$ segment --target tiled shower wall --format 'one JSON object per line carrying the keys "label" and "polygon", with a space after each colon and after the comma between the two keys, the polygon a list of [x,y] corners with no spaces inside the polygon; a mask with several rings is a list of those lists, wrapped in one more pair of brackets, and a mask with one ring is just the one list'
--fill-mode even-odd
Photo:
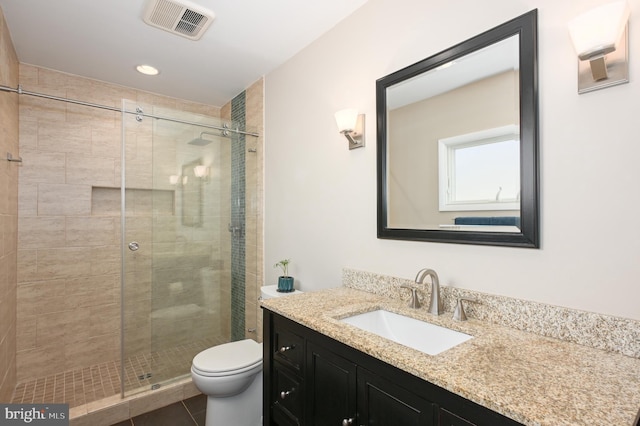
{"label": "tiled shower wall", "polygon": [[[118,359],[120,349],[119,216],[104,214],[104,205],[97,205],[95,188],[115,188],[119,187],[121,126],[119,113],[48,100],[23,96],[20,100],[20,153],[24,159],[20,172],[18,255],[17,350],[18,380]],[[132,99],[143,105],[152,105],[216,116],[220,113],[218,108],[164,97],[27,65],[20,65],[20,82],[27,90],[119,107],[123,98]],[[140,138],[127,154],[144,163],[150,160],[144,138]],[[252,301],[256,306],[257,288],[252,288],[247,292],[255,296]],[[255,209],[261,212],[261,206],[256,204]]]}
{"label": "tiled shower wall", "polygon": [[[0,120],[2,131],[0,139],[0,195],[0,402],[10,401],[16,382],[16,294],[17,290],[16,265],[17,233],[18,224],[17,215],[18,180],[19,163],[4,161],[7,152],[18,158],[18,95],[2,91],[0,95]],[[18,83],[18,63],[16,54],[1,10],[0,11],[0,84],[11,87],[16,87]]]}

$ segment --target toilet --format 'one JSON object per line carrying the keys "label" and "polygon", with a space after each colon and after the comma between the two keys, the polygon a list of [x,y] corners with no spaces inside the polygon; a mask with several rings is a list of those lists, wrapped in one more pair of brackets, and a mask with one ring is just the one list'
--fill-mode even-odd
{"label": "toilet", "polygon": [[194,385],[207,397],[206,417],[205,426],[236,425],[257,426],[261,424],[262,408],[262,368],[263,362],[262,345],[251,339],[247,339],[211,347],[201,352],[195,356],[192,363],[191,374]]}
{"label": "toilet", "polygon": [[[257,426],[262,424],[262,387],[263,345],[251,339],[246,339],[211,347],[197,354],[193,359],[191,370],[191,374],[194,385],[207,397],[206,417],[205,426],[211,426],[235,425],[242,426]],[[277,286],[266,286],[261,288],[261,298],[265,299],[301,293],[297,290],[289,293],[280,293],[276,291]]]}

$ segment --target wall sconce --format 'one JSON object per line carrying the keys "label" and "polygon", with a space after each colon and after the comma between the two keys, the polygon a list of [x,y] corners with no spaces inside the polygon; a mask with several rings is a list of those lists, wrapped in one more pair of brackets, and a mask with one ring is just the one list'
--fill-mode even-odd
{"label": "wall sconce", "polygon": [[579,58],[578,69],[578,93],[584,93],[628,82],[628,22],[630,11],[627,1],[618,1],[600,6],[585,13],[568,22],[569,30],[574,46]]}
{"label": "wall sconce", "polygon": [[169,181],[171,185],[177,185],[179,181],[181,176],[177,175],[170,175],[169,177]]}
{"label": "wall sconce", "polygon": [[357,109],[343,109],[335,113],[335,117],[339,132],[345,136],[349,142],[349,150],[362,147],[365,147],[364,130],[364,114],[358,114]]}
{"label": "wall sconce", "polygon": [[208,181],[209,171],[209,167],[203,165],[199,165],[194,167],[194,175],[199,178],[203,179],[204,181]]}

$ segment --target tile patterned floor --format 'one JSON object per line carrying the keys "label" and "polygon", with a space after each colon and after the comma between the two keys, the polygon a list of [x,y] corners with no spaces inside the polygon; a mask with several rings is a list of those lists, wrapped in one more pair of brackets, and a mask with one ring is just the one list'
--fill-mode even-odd
{"label": "tile patterned floor", "polygon": [[[72,370],[26,381],[17,385],[11,403],[68,403],[70,408],[78,406],[120,393],[120,362],[109,362],[85,368]],[[160,382],[189,373],[192,360],[195,355],[202,350],[223,342],[217,342],[212,339],[204,339],[185,345],[158,352],[127,358],[125,365],[125,386],[127,390],[133,390],[137,388],[148,389],[155,383]]]}
{"label": "tile patterned floor", "polygon": [[199,395],[170,405],[116,424],[111,426],[205,426],[206,402],[206,395]]}

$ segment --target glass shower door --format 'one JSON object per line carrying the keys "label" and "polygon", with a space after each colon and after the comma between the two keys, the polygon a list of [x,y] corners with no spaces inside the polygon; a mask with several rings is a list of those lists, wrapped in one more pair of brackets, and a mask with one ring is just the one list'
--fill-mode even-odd
{"label": "glass shower door", "polygon": [[[156,388],[189,374],[193,356],[205,348],[244,337],[246,327],[244,301],[238,306],[238,288],[245,294],[247,264],[243,240],[246,236],[245,219],[235,218],[239,205],[244,211],[246,183],[244,166],[240,172],[233,150],[244,149],[237,135],[205,127],[197,124],[222,125],[219,119],[162,108],[143,107],[144,113],[159,117],[170,117],[184,122],[132,115],[123,116],[124,161],[123,270],[123,347],[122,354],[125,394]],[[129,103],[124,108],[130,111],[140,106]],[[255,261],[248,269],[255,270]],[[237,276],[242,269],[240,283]]]}

